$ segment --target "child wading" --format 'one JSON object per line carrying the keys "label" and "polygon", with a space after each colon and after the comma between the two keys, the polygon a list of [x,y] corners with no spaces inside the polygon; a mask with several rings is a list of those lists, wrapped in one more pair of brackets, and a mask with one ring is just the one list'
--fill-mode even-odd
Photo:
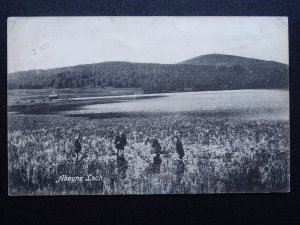
{"label": "child wading", "polygon": [[115,140],[115,144],[117,151],[117,158],[122,157],[124,157],[124,148],[127,144],[127,140],[125,135],[123,131],[120,131],[118,135],[116,136]]}

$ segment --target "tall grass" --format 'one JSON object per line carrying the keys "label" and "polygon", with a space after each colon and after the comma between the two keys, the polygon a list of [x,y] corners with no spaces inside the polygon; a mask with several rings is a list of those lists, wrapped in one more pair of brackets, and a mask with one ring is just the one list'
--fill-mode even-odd
{"label": "tall grass", "polygon": [[[194,116],[184,116],[168,115],[160,117],[159,116],[97,119],[74,118],[58,116],[10,115],[9,120],[8,140],[9,192],[13,195],[75,194],[136,194],[205,193],[242,192],[273,192],[289,190],[289,127],[287,121],[279,121],[205,118]],[[124,130],[128,140],[128,145],[125,149],[125,160],[117,160],[113,144],[114,132],[120,129]],[[154,163],[150,145],[145,144],[145,139],[150,136],[155,136],[161,144],[163,152],[160,163]],[[98,181],[68,182],[55,182],[63,175],[77,177],[91,175],[100,179]],[[185,156],[183,161],[178,160],[173,139],[174,133],[180,133],[185,152]],[[77,162],[73,144],[73,139],[77,133],[82,133],[82,151]]]}

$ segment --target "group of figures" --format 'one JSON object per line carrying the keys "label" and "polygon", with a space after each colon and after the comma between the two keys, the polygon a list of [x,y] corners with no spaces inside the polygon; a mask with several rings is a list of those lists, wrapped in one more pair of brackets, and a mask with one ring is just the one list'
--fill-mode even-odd
{"label": "group of figures", "polygon": [[[117,150],[117,157],[124,157],[124,148],[127,144],[127,140],[125,135],[123,131],[120,131],[115,138],[115,139],[114,143]],[[160,157],[161,152],[162,154],[162,149],[160,144],[158,140],[156,138],[152,137],[147,137],[145,144],[150,143],[152,148],[152,152],[157,156],[154,157]],[[179,138],[179,136],[174,136],[175,140],[175,145],[176,151],[178,155],[180,160],[182,160],[185,154],[184,155],[184,151],[182,143]]]}
{"label": "group of figures", "polygon": [[[152,137],[147,137],[145,141],[146,146],[149,142],[151,147],[152,148],[151,153],[156,155],[153,158],[152,168],[154,172],[159,172],[161,163],[162,163],[161,154],[163,154],[161,145],[157,139],[158,138]],[[126,160],[124,154],[124,150],[128,143],[124,131],[119,131],[114,139],[114,144],[116,149],[117,161],[118,165],[122,165],[126,163]],[[183,146],[178,135],[174,135],[175,142],[175,146],[174,146],[178,155],[178,164],[182,165],[183,168],[183,158],[185,154]],[[80,142],[81,136],[80,134],[75,138],[74,147],[74,151],[76,154],[76,161],[78,161],[78,156],[82,149],[81,143]]]}

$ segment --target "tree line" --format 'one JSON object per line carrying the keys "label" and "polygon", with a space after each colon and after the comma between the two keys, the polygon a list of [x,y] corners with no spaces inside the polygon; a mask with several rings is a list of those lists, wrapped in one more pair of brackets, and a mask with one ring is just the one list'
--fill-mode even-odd
{"label": "tree line", "polygon": [[283,65],[281,66],[267,67],[254,65],[253,67],[243,67],[239,65],[231,66],[212,66],[196,65],[174,64],[158,64],[138,63],[116,62],[106,62],[97,64],[83,65],[45,70],[33,70],[8,74],[8,89],[30,89],[53,88],[59,89],[64,88],[99,87],[108,87],[123,88],[140,87],[146,93],[181,91],[187,88],[197,91],[212,90],[241,89],[280,88],[288,88],[288,66]]}

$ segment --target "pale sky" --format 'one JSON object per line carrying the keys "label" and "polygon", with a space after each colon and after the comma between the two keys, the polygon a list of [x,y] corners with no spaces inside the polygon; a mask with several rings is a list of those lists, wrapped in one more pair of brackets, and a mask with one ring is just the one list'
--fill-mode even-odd
{"label": "pale sky", "polygon": [[119,61],[172,64],[201,55],[215,53],[235,55],[253,58],[276,61],[288,64],[288,17],[13,17],[8,19],[8,38],[8,72],[22,71],[33,69],[45,69],[85,64],[97,63],[107,61]]}

